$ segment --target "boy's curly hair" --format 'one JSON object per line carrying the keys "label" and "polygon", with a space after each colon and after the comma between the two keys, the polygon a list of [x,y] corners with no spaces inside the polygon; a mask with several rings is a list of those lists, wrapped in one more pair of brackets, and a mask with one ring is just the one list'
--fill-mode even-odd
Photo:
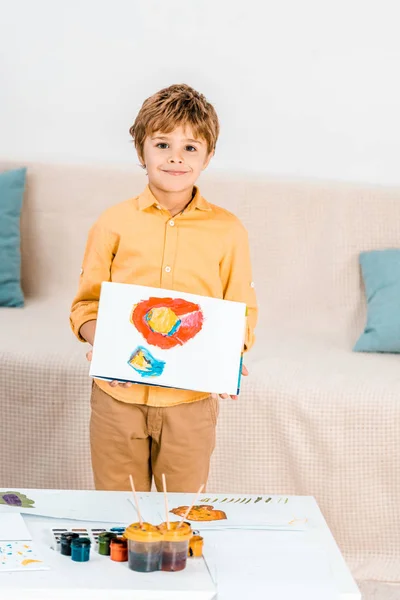
{"label": "boy's curly hair", "polygon": [[139,157],[143,158],[143,145],[146,137],[157,131],[169,133],[179,126],[190,125],[196,137],[202,138],[207,142],[208,153],[214,152],[219,133],[219,121],[214,107],[206,100],[205,96],[185,84],[176,84],[161,90],[145,100],[132,126],[129,131],[134,141]]}

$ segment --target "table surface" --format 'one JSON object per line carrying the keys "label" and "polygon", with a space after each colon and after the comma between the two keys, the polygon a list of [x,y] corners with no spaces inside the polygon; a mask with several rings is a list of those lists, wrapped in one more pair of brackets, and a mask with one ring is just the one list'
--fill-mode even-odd
{"label": "table surface", "polygon": [[[180,573],[136,574],[129,570],[126,564],[114,563],[92,551],[90,563],[75,563],[51,549],[51,528],[81,526],[94,527],[103,523],[107,529],[114,515],[106,521],[72,520],[29,514],[26,508],[23,516],[39,552],[50,569],[46,571],[14,572],[0,572],[0,589],[12,599],[72,599],[133,598],[147,600],[212,600],[216,587],[218,600],[235,600],[251,598],[267,598],[271,600],[361,600],[361,595],[314,498],[306,496],[288,496],[297,513],[308,516],[307,528],[303,531],[282,531],[229,529],[213,531],[201,531],[205,541],[204,553],[206,561],[191,559],[186,570]],[[93,509],[93,515],[101,504],[118,506],[122,498],[127,501],[129,494],[124,492],[67,491],[45,490],[19,490],[40,503],[40,499],[53,498],[55,493],[61,496],[63,505],[76,506],[78,498],[84,516]],[[140,495],[141,509],[154,514],[154,506],[160,507],[160,495],[155,493]],[[1,505],[0,512],[14,512],[18,510]],[[194,496],[187,494],[185,504],[190,504]],[[127,523],[125,514],[122,521],[116,516],[115,523]],[[175,494],[169,494],[170,506],[173,505]],[[132,507],[131,521],[137,520]],[[181,503],[183,495],[176,495]],[[195,528],[201,529],[200,522]]]}

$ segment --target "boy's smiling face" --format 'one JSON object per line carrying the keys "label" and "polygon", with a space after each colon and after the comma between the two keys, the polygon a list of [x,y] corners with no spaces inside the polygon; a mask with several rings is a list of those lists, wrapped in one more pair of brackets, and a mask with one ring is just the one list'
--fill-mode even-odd
{"label": "boy's smiling face", "polygon": [[203,138],[196,138],[190,126],[180,126],[169,133],[155,132],[145,138],[144,142],[142,162],[146,167],[150,185],[159,190],[165,192],[179,193],[192,188],[201,173],[207,166],[213,154],[208,152],[207,143]]}

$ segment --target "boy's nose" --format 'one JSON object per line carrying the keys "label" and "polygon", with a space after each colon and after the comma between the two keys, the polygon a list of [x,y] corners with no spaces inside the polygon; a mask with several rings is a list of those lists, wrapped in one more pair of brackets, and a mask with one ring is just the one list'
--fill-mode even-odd
{"label": "boy's nose", "polygon": [[177,156],[173,155],[175,156],[171,156],[168,160],[169,163],[181,163],[184,161],[180,157],[176,155]]}

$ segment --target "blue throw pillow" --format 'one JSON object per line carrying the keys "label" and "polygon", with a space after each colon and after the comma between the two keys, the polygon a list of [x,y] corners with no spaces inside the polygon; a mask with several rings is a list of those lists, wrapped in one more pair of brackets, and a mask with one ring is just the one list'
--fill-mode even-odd
{"label": "blue throw pillow", "polygon": [[0,306],[19,307],[24,305],[24,299],[21,287],[21,262],[20,239],[20,219],[26,174],[26,169],[22,168],[0,173]]}
{"label": "blue throw pillow", "polygon": [[354,348],[355,352],[375,352],[400,353],[400,249],[388,249],[360,253],[360,261],[367,297],[367,321],[364,332],[358,340]]}

